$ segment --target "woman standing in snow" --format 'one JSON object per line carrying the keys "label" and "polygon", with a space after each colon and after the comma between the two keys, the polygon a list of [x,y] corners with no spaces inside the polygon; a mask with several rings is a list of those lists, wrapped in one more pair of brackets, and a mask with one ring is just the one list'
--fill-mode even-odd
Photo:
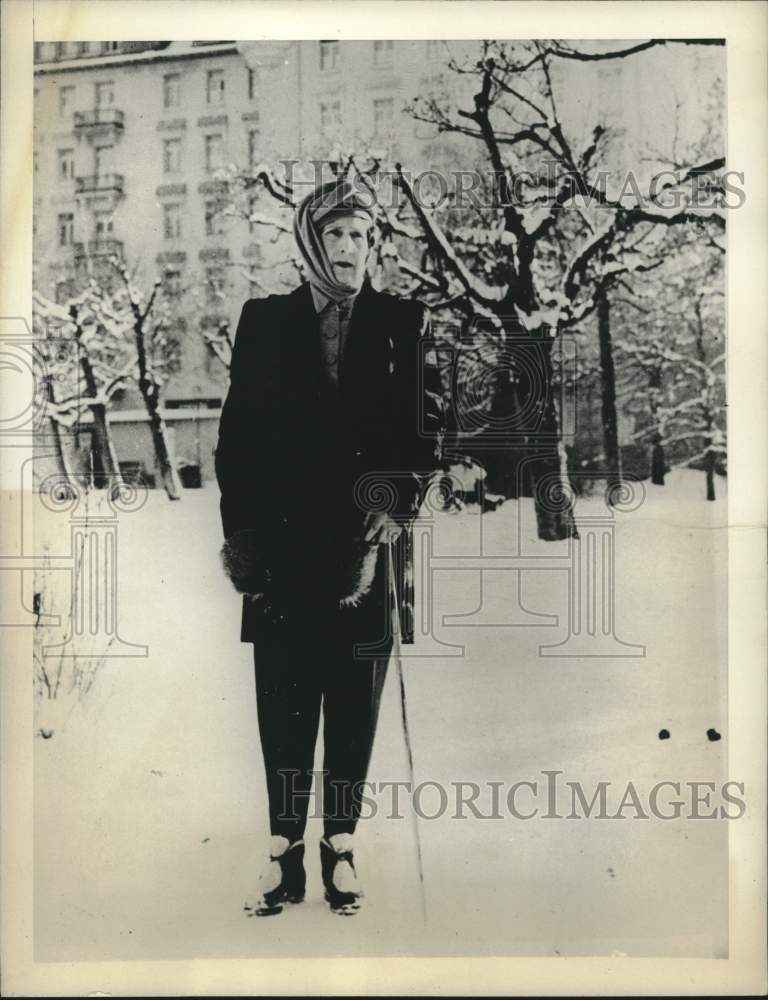
{"label": "woman standing in snow", "polygon": [[353,855],[361,785],[368,770],[382,689],[391,645],[387,545],[417,513],[423,484],[439,463],[442,417],[438,391],[428,391],[430,369],[420,372],[419,340],[429,325],[424,305],[375,292],[366,274],[375,235],[370,193],[343,179],[319,187],[298,204],[293,231],[309,280],[291,293],[246,302],[236,333],[229,391],[222,412],[216,458],[225,544],[222,552],[226,569],[243,599],[242,641],[254,644],[258,722],[265,765],[272,840],[267,865],[247,909],[259,915],[280,913],[284,902],[304,899],[304,836],[321,704],[324,718],[323,806],[324,832],[320,847],[325,898],[335,913],[351,914],[359,908],[361,895]]}

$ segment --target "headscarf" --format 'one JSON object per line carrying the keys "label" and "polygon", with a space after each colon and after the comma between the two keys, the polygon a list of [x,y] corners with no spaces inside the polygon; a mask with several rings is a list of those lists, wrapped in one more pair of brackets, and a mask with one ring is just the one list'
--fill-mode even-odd
{"label": "headscarf", "polygon": [[329,216],[354,216],[373,223],[373,193],[356,188],[348,179],[338,179],[319,186],[302,200],[297,207],[294,218],[294,234],[298,248],[304,261],[310,283],[332,301],[337,302],[350,297],[349,288],[339,283],[329,260],[320,235],[322,221],[328,221]]}

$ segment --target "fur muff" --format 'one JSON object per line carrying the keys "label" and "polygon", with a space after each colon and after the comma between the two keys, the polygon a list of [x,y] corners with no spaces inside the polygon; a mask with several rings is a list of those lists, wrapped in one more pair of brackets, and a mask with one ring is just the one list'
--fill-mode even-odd
{"label": "fur muff", "polygon": [[269,584],[269,572],[264,565],[258,533],[251,529],[243,529],[236,532],[226,540],[220,552],[224,570],[237,591],[242,594],[250,594],[263,593]]}
{"label": "fur muff", "polygon": [[[223,545],[220,554],[224,570],[237,591],[242,594],[269,593],[270,577],[269,570],[264,564],[257,531],[245,529],[234,533]],[[339,606],[343,608],[356,607],[371,590],[375,576],[378,554],[378,545],[365,540],[361,535],[349,539],[339,555],[338,568]]]}
{"label": "fur muff", "polygon": [[350,540],[340,562],[340,608],[357,607],[365,596],[370,592],[374,581],[378,556],[378,544],[367,541],[360,535]]}

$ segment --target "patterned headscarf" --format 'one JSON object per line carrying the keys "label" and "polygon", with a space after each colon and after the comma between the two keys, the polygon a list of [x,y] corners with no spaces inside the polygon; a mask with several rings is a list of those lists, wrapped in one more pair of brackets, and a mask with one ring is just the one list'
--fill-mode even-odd
{"label": "patterned headscarf", "polygon": [[374,216],[372,204],[373,196],[369,191],[356,188],[347,178],[323,184],[307,195],[298,205],[294,217],[294,234],[298,248],[304,261],[310,283],[328,298],[336,302],[349,297],[350,293],[348,287],[341,285],[336,278],[320,236],[323,222],[327,223],[331,216],[356,216],[372,224]]}

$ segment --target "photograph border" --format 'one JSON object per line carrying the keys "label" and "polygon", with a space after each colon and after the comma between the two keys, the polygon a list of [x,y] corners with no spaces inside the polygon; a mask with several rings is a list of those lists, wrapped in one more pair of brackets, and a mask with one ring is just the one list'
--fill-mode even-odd
{"label": "photograph border", "polygon": [[[730,827],[730,942],[729,959],[537,958],[369,958],[35,963],[33,949],[33,703],[31,631],[21,628],[0,629],[0,737],[2,824],[0,871],[2,993],[7,996],[130,995],[687,995],[745,995],[766,990],[766,716],[765,499],[768,494],[766,417],[767,293],[768,142],[766,138],[768,3],[733,0],[702,5],[685,0],[530,2],[399,0],[304,0],[300,3],[248,0],[96,0],[6,0],[2,5],[1,209],[0,336],[18,336],[31,329],[33,40],[174,39],[182,27],[186,38],[537,38],[725,37],[727,45],[728,169],[743,172],[747,203],[728,217],[727,289],[729,457],[728,524],[728,777],[746,783],[747,814]],[[18,472],[32,449],[22,441],[0,448],[0,477],[3,556],[17,552]],[[0,607],[18,587],[18,575],[1,572]],[[14,413],[14,398],[2,399],[2,419]],[[31,573],[25,573],[25,586],[31,591]]]}

